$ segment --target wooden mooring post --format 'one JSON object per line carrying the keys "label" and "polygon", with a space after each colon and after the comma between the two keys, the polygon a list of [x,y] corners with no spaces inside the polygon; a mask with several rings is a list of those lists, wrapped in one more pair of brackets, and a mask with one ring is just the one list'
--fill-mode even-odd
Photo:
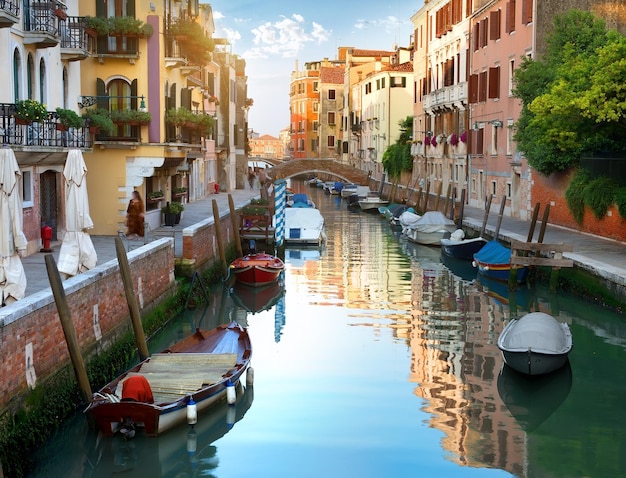
{"label": "wooden mooring post", "polygon": [[[511,246],[511,270],[509,280],[509,288],[514,289],[511,284],[516,283],[518,266],[547,266],[552,267],[550,282],[550,292],[556,292],[559,271],[561,267],[573,267],[573,259],[563,258],[563,252],[573,252],[573,244],[548,244],[517,241],[512,241]],[[534,252],[535,256],[529,256],[527,252]],[[536,255],[541,252],[547,256]]]}

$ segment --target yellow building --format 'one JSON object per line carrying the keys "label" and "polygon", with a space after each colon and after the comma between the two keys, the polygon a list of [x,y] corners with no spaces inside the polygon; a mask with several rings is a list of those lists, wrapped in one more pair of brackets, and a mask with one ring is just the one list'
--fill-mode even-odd
{"label": "yellow building", "polygon": [[[93,153],[84,156],[91,180],[89,186],[91,214],[95,224],[93,233],[111,235],[124,228],[126,209],[132,190],[138,190],[146,204],[146,221],[152,229],[161,225],[161,208],[169,202],[194,200],[212,193],[214,184],[219,181],[229,187],[234,181],[219,179],[218,174],[228,164],[220,165],[216,146],[218,123],[224,116],[227,125],[234,121],[227,113],[231,108],[229,91],[221,91],[225,82],[220,81],[221,65],[214,58],[215,43],[213,39],[214,23],[210,5],[199,5],[197,0],[159,3],[141,0],[83,3],[81,14],[95,18],[89,23],[97,33],[97,54],[84,63],[81,84],[83,111],[102,111],[114,121],[113,130],[96,132]],[[226,162],[234,153],[234,146],[226,140]]]}

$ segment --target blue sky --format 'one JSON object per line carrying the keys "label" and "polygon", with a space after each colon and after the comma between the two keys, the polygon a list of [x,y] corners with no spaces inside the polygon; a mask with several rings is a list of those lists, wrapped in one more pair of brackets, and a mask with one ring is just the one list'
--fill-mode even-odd
{"label": "blue sky", "polygon": [[246,59],[246,71],[248,78],[248,96],[255,100],[249,114],[249,126],[259,133],[278,136],[279,131],[289,125],[289,84],[291,72],[295,69],[297,61],[301,70],[305,62],[320,60],[324,58],[335,59],[338,46],[353,46],[358,48],[391,50],[394,44],[408,46],[412,28],[410,18],[423,4],[423,0],[409,1],[335,1],[321,0],[309,2],[278,1],[260,2],[218,0],[211,3],[215,20],[216,36],[228,38],[232,45],[232,52]]}

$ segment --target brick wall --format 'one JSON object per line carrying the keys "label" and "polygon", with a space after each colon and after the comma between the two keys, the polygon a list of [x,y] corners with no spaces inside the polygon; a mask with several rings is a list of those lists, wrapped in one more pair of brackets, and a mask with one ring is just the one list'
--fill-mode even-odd
{"label": "brick wall", "polygon": [[[0,369],[0,410],[10,406],[13,399],[26,391],[33,376],[39,382],[69,363],[69,355],[51,289],[47,289],[0,309],[0,354],[2,362]],[[85,354],[94,349],[120,330],[125,330],[130,327],[129,311],[118,265],[115,259],[63,282],[69,309],[81,349]],[[142,311],[166,296],[174,287],[174,250],[172,238],[164,238],[128,253],[128,258],[135,291]],[[32,346],[32,362],[27,363],[27,352]]]}
{"label": "brick wall", "polygon": [[568,207],[565,197],[565,193],[574,173],[554,174],[548,177],[533,173],[533,181],[531,193],[533,205],[538,202],[542,205],[542,209],[546,204],[550,204],[549,223],[600,236],[626,242],[626,221],[620,216],[619,212],[615,206],[611,207],[604,219],[598,220],[590,209],[586,208],[584,218],[581,225],[575,221]]}

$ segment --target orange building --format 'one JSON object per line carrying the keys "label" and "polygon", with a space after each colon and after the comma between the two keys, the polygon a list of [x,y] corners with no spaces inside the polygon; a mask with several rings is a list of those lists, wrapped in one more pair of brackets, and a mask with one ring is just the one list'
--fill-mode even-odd
{"label": "orange building", "polygon": [[249,156],[250,158],[277,159],[282,160],[285,156],[285,146],[282,140],[268,134],[254,137],[249,140],[250,149]]}

